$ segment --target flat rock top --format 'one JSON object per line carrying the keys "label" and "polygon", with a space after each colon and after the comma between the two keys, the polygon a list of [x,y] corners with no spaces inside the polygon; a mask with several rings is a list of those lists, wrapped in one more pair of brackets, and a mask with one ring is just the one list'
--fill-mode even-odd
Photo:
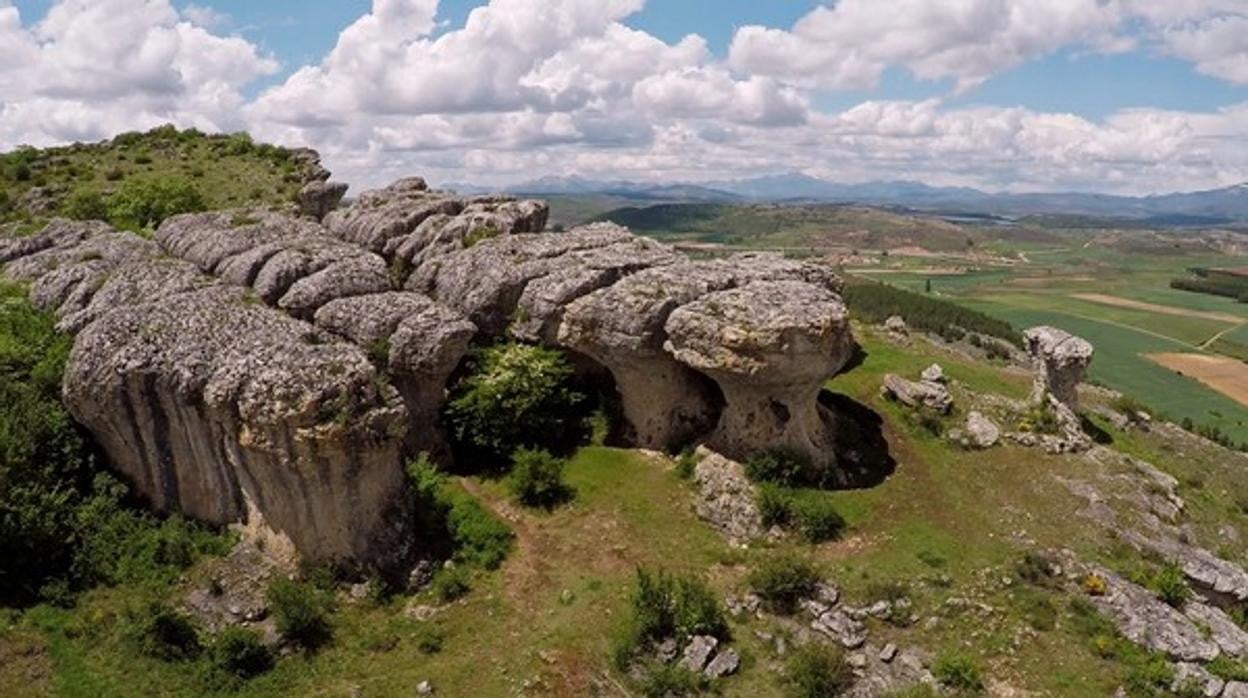
{"label": "flat rock top", "polygon": [[1026,330],[1024,334],[1025,340],[1030,351],[1034,356],[1041,356],[1058,359],[1073,360],[1090,360],[1095,352],[1092,344],[1061,329],[1048,326],[1040,326]]}
{"label": "flat rock top", "polygon": [[674,311],[666,323],[668,338],[666,348],[681,362],[704,371],[750,375],[778,372],[797,380],[816,380],[835,371],[839,366],[833,365],[839,358],[837,348],[846,333],[847,311],[839,297],[824,287],[801,281],[756,281],[737,288],[711,293]]}

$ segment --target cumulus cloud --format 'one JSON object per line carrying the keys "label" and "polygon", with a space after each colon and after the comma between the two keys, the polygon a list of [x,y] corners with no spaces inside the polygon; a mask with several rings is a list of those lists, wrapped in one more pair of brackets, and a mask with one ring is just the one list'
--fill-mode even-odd
{"label": "cumulus cloud", "polygon": [[90,139],[170,121],[207,130],[248,129],[264,140],[317,147],[340,177],[363,187],[415,172],[436,180],[501,184],[551,174],[658,180],[709,180],[796,170],[844,181],[900,178],[991,188],[1083,188],[1143,192],[1221,185],[1248,178],[1248,103],[1207,114],[1134,108],[1100,120],[1006,106],[951,107],[947,99],[866,101],[842,110],[819,109],[826,90],[871,88],[888,69],[902,68],[925,80],[948,81],[959,93],[1026,61],[1061,50],[1162,52],[1192,62],[1193,69],[1232,83],[1248,85],[1248,7],[1240,0],[845,0],[815,9],[791,27],[742,27],[720,57],[696,33],[670,42],[628,25],[645,0],[493,0],[472,10],[460,27],[438,17],[438,0],[373,0],[369,10],[341,31],[332,50],[253,98],[244,98],[246,85],[279,69],[276,61],[247,40],[224,33],[230,23],[203,3],[178,10],[167,0],[57,0],[41,20],[21,16],[8,0],[0,4],[0,146]]}
{"label": "cumulus cloud", "polygon": [[18,142],[44,143],[102,137],[129,128],[143,128],[170,121],[217,129],[239,124],[236,113],[244,101],[240,88],[255,78],[276,72],[278,63],[241,38],[219,36],[183,17],[167,0],[57,0],[39,22],[26,26],[14,7],[0,7],[0,58],[6,66],[0,74],[0,143],[10,146]]}

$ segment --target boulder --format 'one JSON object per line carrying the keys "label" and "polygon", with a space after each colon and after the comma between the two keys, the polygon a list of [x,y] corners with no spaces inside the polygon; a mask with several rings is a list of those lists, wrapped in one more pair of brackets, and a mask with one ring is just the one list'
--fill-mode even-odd
{"label": "boulder", "polygon": [[947,414],[952,410],[953,400],[947,389],[941,383],[922,382],[912,382],[894,374],[888,374],[884,377],[881,389],[881,395],[886,399],[893,400],[911,408],[926,408],[942,414]]}
{"label": "boulder", "polygon": [[968,414],[965,426],[965,434],[968,444],[973,447],[982,449],[994,447],[1001,439],[1001,429],[997,424],[978,411],[972,411]]}
{"label": "boulder", "polygon": [[694,480],[698,488],[698,496],[695,502],[695,511],[700,518],[709,523],[732,541],[742,542],[763,536],[765,532],[758,507],[756,488],[747,476],[742,465],[702,446],[697,452],[698,462],[694,470]]}
{"label": "boulder", "polygon": [[830,417],[820,411],[817,398],[823,382],[847,364],[854,349],[848,325],[848,313],[839,296],[824,287],[800,281],[754,281],[737,288],[710,293],[675,310],[667,319],[665,349],[678,361],[714,379],[726,400],[716,429],[708,441],[712,447],[732,457],[749,457],[762,444],[806,454],[819,463],[834,462]]}
{"label": "boulder", "polygon": [[321,222],[330,212],[336,209],[350,186],[344,183],[321,181],[317,180],[309,183],[302,188],[298,194],[300,211],[304,215]]}
{"label": "boulder", "polygon": [[710,663],[704,668],[704,674],[708,677],[714,679],[723,677],[735,673],[740,665],[740,657],[736,651],[729,648],[720,651]]}
{"label": "boulder", "polygon": [[933,364],[922,371],[920,378],[922,382],[941,384],[946,384],[947,380],[942,367],[938,364]]}
{"label": "boulder", "polygon": [[1093,357],[1094,350],[1091,344],[1062,330],[1042,325],[1028,330],[1024,333],[1025,345],[1035,364],[1033,400],[1039,400],[1045,395],[1049,395],[1070,410],[1077,412],[1078,406],[1077,386],[1085,379],[1088,367]]}
{"label": "boulder", "polygon": [[909,332],[907,324],[901,316],[894,315],[887,318],[883,325],[884,329],[890,334],[896,337],[901,338],[908,336]]}
{"label": "boulder", "polygon": [[699,673],[703,671],[719,643],[718,639],[713,636],[705,635],[699,635],[691,638],[683,653],[679,666],[693,673]]}

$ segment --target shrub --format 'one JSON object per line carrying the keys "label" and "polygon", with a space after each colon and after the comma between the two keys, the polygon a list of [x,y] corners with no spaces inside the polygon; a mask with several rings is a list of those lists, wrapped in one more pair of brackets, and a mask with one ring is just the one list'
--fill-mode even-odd
{"label": "shrub", "polygon": [[471,590],[468,572],[464,567],[455,566],[442,569],[436,576],[432,585],[433,592],[437,598],[444,602],[451,602],[466,596]]}
{"label": "shrub", "polygon": [[173,178],[166,178],[161,180],[131,179],[124,182],[116,193],[107,200],[108,217],[111,223],[120,227],[141,228],[158,227],[165,219],[178,214],[205,210],[205,203],[199,191],[189,181]]}
{"label": "shrub", "polygon": [[512,471],[508,478],[508,484],[513,494],[519,502],[527,506],[550,509],[570,499],[571,489],[563,482],[563,474],[566,462],[543,450],[519,449],[513,456]]}
{"label": "shrub", "polygon": [[670,639],[682,640],[692,635],[710,635],[722,640],[728,640],[730,635],[726,618],[715,595],[701,580],[690,577],[674,577],[661,571],[655,574],[639,568],[637,572],[637,585],[632,598],[631,613],[625,635],[616,647],[616,662],[623,669],[648,645]]}
{"label": "shrub", "polygon": [[200,653],[201,646],[195,629],[188,618],[162,603],[152,602],[126,612],[122,622],[122,632],[126,639],[143,655],[165,661],[183,661],[193,659]]}
{"label": "shrub", "polygon": [[1154,575],[1151,581],[1151,586],[1161,600],[1172,607],[1181,608],[1191,597],[1192,593],[1182,569],[1177,565],[1172,563],[1164,566]]}
{"label": "shrub", "polygon": [[1054,567],[1053,560],[1046,554],[1035,551],[1027,551],[1015,566],[1015,573],[1020,580],[1039,586],[1047,586],[1053,582],[1051,573]]}
{"label": "shrub", "polygon": [[692,449],[686,448],[679,455],[676,460],[675,469],[677,476],[684,480],[690,480],[694,475],[698,460],[695,453]]}
{"label": "shrub", "polygon": [[421,654],[428,655],[433,655],[439,653],[443,649],[445,638],[442,632],[435,627],[423,626],[417,631],[416,638],[416,645],[417,649]]}
{"label": "shrub", "polygon": [[1135,696],[1176,696],[1170,691],[1175,680],[1174,671],[1170,664],[1162,655],[1153,656],[1142,662],[1134,663],[1128,671],[1125,682],[1128,695]]}
{"label": "shrub", "polygon": [[77,189],[69,196],[62,206],[62,214],[76,220],[103,220],[107,218],[108,210],[103,198],[98,191],[87,189]]}
{"label": "shrub", "polygon": [[819,571],[808,562],[796,557],[786,555],[766,560],[749,575],[749,585],[764,601],[773,612],[784,614],[792,614],[802,599],[810,597],[821,578]]}
{"label": "shrub", "polygon": [[764,482],[758,489],[758,505],[762,521],[765,526],[792,526],[810,543],[819,543],[839,538],[847,523],[836,509],[834,504],[823,492],[807,490],[793,490]]}
{"label": "shrub", "polygon": [[796,649],[788,660],[784,677],[788,690],[788,694],[798,698],[824,698],[843,694],[853,685],[855,678],[852,669],[841,650],[831,646],[814,643]]}
{"label": "shrub", "polygon": [[814,473],[808,458],[801,454],[780,449],[770,449],[751,455],[744,465],[747,476],[757,482],[765,482],[790,487],[818,484],[810,481],[819,479]]}
{"label": "shrub", "polygon": [[230,678],[246,680],[269,671],[273,665],[273,655],[261,642],[256,632],[235,626],[229,626],[216,636],[210,646],[210,663],[213,669]]}
{"label": "shrub", "polygon": [[473,247],[481,242],[498,236],[500,233],[497,229],[491,226],[481,226],[470,231],[464,238],[463,244],[467,248]]}
{"label": "shrub", "polygon": [[479,350],[471,358],[469,374],[458,384],[444,410],[444,417],[458,446],[476,455],[498,463],[520,448],[547,448],[557,452],[565,452],[586,436],[587,426],[583,409],[587,397],[573,386],[573,370],[562,353],[555,350],[514,343],[506,343]]}
{"label": "shrub", "polygon": [[328,642],[332,633],[329,617],[333,606],[332,597],[327,593],[309,584],[280,579],[273,582],[267,590],[266,597],[278,631],[283,637],[308,649],[317,649]]}
{"label": "shrub", "polygon": [[703,692],[708,682],[702,675],[694,673],[680,666],[653,662],[647,664],[639,688],[640,694],[646,698],[667,698],[675,696],[695,696]]}
{"label": "shrub", "polygon": [[939,655],[932,668],[933,674],[942,685],[956,690],[977,691],[982,690],[984,684],[981,671],[973,660],[965,655],[951,652]]}
{"label": "shrub", "polygon": [[407,478],[415,501],[414,509],[417,513],[417,526],[435,554],[451,555],[463,563],[479,565],[488,569],[497,568],[510,550],[514,536],[507,526],[461,489],[448,485],[445,478],[423,454],[406,465]]}

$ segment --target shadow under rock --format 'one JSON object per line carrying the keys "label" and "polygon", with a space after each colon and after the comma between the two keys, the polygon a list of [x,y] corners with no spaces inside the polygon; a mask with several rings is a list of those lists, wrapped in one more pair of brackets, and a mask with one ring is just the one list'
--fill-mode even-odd
{"label": "shadow under rock", "polygon": [[837,456],[839,476],[838,489],[865,489],[879,485],[896,471],[896,461],[891,455],[885,435],[883,418],[867,406],[845,395],[825,390],[820,391],[818,399],[820,407],[832,414],[835,423],[833,448]]}

